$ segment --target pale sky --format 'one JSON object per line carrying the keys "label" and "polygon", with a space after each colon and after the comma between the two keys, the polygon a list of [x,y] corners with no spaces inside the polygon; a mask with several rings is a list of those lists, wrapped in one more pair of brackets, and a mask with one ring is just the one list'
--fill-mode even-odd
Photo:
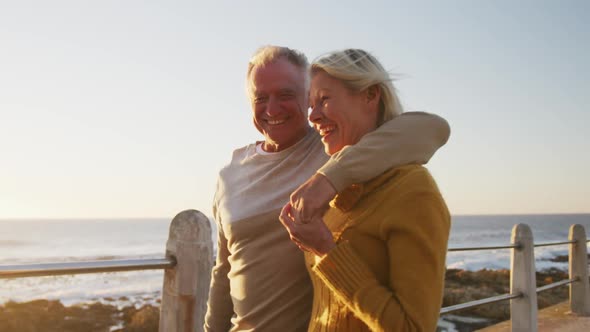
{"label": "pale sky", "polygon": [[453,214],[571,213],[590,212],[590,135],[586,128],[590,123],[590,2],[586,1],[356,1],[178,1],[44,1],[0,0],[0,218],[171,217],[189,207],[210,215],[217,174],[236,148],[262,138],[252,125],[250,106],[245,94],[244,81],[248,58],[259,47],[270,43],[303,50],[311,60],[325,52],[352,47],[371,51],[389,69],[400,76],[397,86],[406,111],[429,111],[445,117],[453,128],[450,140],[428,164]]}

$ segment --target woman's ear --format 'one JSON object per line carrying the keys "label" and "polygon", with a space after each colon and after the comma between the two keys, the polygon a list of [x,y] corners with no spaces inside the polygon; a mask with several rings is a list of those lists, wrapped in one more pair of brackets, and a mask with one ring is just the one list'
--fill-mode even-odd
{"label": "woman's ear", "polygon": [[368,88],[366,92],[367,102],[370,106],[376,110],[378,110],[379,106],[379,102],[381,98],[381,90],[378,85],[373,85]]}

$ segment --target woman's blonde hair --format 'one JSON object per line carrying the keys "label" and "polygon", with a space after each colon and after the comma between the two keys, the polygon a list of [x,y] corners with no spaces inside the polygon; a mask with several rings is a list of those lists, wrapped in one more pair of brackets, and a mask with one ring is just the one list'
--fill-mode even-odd
{"label": "woman's blonde hair", "polygon": [[341,81],[346,87],[352,91],[359,92],[363,91],[375,85],[381,91],[381,98],[379,104],[379,113],[377,121],[377,127],[404,112],[391,79],[390,75],[374,56],[363,50],[357,49],[347,49],[342,51],[331,52],[314,60],[311,66],[311,76],[315,75],[318,71],[323,71],[332,77]]}

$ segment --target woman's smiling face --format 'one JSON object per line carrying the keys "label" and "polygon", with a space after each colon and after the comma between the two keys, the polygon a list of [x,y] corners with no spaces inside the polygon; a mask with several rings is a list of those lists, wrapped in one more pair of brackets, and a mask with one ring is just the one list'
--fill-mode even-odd
{"label": "woman's smiling face", "polygon": [[323,71],[318,71],[312,76],[310,91],[310,105],[312,110],[310,114],[309,119],[321,136],[327,154],[331,155],[339,151],[346,146],[355,144],[367,133],[374,130],[376,126],[378,111],[379,93],[368,94],[369,89],[359,92],[355,92],[346,87],[343,82],[332,77]]}

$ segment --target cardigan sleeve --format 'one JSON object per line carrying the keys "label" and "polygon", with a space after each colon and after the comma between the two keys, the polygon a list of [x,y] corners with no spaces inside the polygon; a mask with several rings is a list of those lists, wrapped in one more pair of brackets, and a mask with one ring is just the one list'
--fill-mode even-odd
{"label": "cardigan sleeve", "polygon": [[233,309],[233,305],[230,294],[230,287],[228,273],[230,269],[230,265],[228,260],[229,254],[227,239],[224,233],[220,218],[217,212],[216,205],[214,202],[213,210],[213,214],[217,224],[217,252],[216,261],[211,273],[211,281],[207,306],[207,311],[205,316],[204,331],[210,332],[225,331],[229,331],[231,327],[231,319],[234,313]]}
{"label": "cardigan sleeve", "polygon": [[355,145],[347,146],[332,156],[325,165],[320,168],[317,172],[327,177],[336,190],[340,192],[352,184],[365,182],[379,175],[388,169],[409,164],[426,164],[435,152],[447,142],[450,134],[450,128],[446,120],[436,115],[423,112],[406,112],[385,123],[375,130],[367,134]]}
{"label": "cardigan sleeve", "polygon": [[[409,195],[399,204],[401,212],[381,215],[380,233],[388,252],[389,262],[389,277],[387,285],[380,284],[372,271],[348,241],[342,241],[316,264],[312,269],[331,291],[360,319],[373,331],[435,331],[442,301],[444,282],[445,260],[450,223],[450,217],[442,199],[433,194],[423,194]],[[403,218],[400,222],[393,222],[393,218]]]}

